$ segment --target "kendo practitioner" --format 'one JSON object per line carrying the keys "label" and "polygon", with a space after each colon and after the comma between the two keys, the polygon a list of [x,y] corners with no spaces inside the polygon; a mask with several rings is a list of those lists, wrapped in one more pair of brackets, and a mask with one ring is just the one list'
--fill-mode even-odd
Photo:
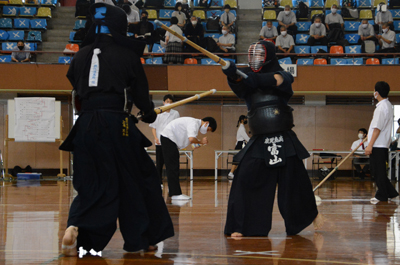
{"label": "kendo practitioner", "polygon": [[235,237],[248,236],[267,236],[271,228],[271,221],[276,187],[278,183],[278,206],[285,223],[287,235],[296,235],[313,222],[317,230],[322,224],[324,219],[318,212],[309,177],[301,159],[309,158],[309,154],[292,130],[294,126],[293,121],[292,108],[287,104],[293,93],[291,85],[294,80],[291,74],[284,71],[280,66],[276,57],[274,44],[267,41],[260,41],[249,46],[249,67],[242,70],[248,75],[247,79],[240,78],[236,73],[236,65],[231,63],[223,68],[223,72],[228,76],[228,82],[233,92],[240,98],[245,100],[248,110],[248,121],[250,130],[253,135],[247,145],[234,158],[234,162],[239,164],[233,181],[229,198],[225,234]]}
{"label": "kendo practitioner", "polygon": [[173,226],[167,208],[163,199],[156,168],[144,148],[152,144],[136,127],[137,119],[131,115],[131,101],[140,109],[145,123],[152,123],[156,118],[153,102],[150,100],[147,79],[140,60],[145,43],[131,39],[126,37],[127,23],[126,15],[122,9],[102,3],[91,5],[90,11],[93,20],[93,24],[80,50],[73,58],[67,76],[73,86],[73,92],[80,103],[79,117],[67,138],[59,149],[73,152],[74,164],[74,172],[73,185],[78,194],[72,203],[69,214],[68,225],[62,243],[62,252],[70,257],[77,254],[77,248],[82,247],[87,251],[94,250],[98,252],[104,249],[117,229],[117,218],[124,241],[123,250],[130,252],[154,250],[156,244],[174,235]]}

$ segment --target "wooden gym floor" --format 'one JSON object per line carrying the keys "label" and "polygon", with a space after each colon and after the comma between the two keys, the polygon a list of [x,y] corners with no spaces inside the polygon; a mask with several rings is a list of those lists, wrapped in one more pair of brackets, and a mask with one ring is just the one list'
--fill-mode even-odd
{"label": "wooden gym floor", "polygon": [[[321,231],[314,233],[313,226],[309,227],[296,236],[285,237],[284,224],[276,206],[274,210],[273,226],[269,237],[247,238],[235,240],[223,235],[230,183],[224,179],[216,184],[210,179],[194,180],[193,187],[193,201],[182,206],[172,205],[170,200],[166,200],[174,224],[176,236],[160,244],[157,252],[141,254],[127,253],[122,250],[123,240],[118,230],[100,257],[67,258],[60,255],[60,244],[65,228],[70,204],[75,194],[70,181],[44,181],[0,182],[0,264],[41,264],[45,265],[60,264],[66,265],[75,264],[123,265],[136,264],[296,264],[400,264],[400,228],[399,199],[389,202],[372,205],[369,201],[376,189],[370,180],[360,181],[348,179],[329,181],[316,193],[323,199],[318,209],[328,220]],[[188,194],[190,190],[190,182],[181,181],[183,192]],[[318,183],[314,180],[313,187]]]}

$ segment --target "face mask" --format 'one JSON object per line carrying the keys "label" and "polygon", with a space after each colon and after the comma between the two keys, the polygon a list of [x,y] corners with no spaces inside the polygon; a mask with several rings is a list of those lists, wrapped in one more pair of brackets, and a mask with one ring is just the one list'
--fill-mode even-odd
{"label": "face mask", "polygon": [[225,9],[225,12],[228,13],[229,13],[230,10],[229,9]]}
{"label": "face mask", "polygon": [[168,106],[172,104],[170,103],[164,103],[164,106]]}
{"label": "face mask", "polygon": [[384,32],[382,33],[385,33],[389,30],[386,28],[381,30]]}
{"label": "face mask", "polygon": [[205,134],[207,133],[207,131],[209,124],[204,124],[206,125],[201,126],[200,131],[200,133]]}
{"label": "face mask", "polygon": [[289,15],[290,13],[290,11],[284,11],[285,15]]}
{"label": "face mask", "polygon": [[316,28],[317,27],[320,27],[321,23],[315,23]]}
{"label": "face mask", "polygon": [[18,46],[19,50],[23,50],[24,46]]}
{"label": "face mask", "polygon": [[358,138],[361,139],[363,139],[364,135],[360,133],[359,135],[358,133]]}
{"label": "face mask", "polygon": [[286,36],[287,32],[285,31],[281,31],[281,35],[284,36]]}
{"label": "face mask", "polygon": [[337,11],[337,9],[336,8],[332,8],[331,11],[334,15]]}
{"label": "face mask", "polygon": [[268,30],[272,30],[272,26],[271,28],[269,27],[267,27]]}
{"label": "face mask", "polygon": [[226,30],[222,30],[222,34],[225,35],[229,32]]}
{"label": "face mask", "polygon": [[378,92],[374,92],[374,98],[377,99],[378,97]]}
{"label": "face mask", "polygon": [[197,25],[197,21],[191,21],[192,25],[195,26]]}
{"label": "face mask", "polygon": [[245,126],[248,122],[246,119],[243,124],[245,124]]}
{"label": "face mask", "polygon": [[368,24],[362,24],[362,26],[365,30],[368,26]]}

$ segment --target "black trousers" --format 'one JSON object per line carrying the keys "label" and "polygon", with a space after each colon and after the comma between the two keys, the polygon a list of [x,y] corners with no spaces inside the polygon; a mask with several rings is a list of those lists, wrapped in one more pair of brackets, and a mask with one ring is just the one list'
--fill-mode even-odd
{"label": "black trousers", "polygon": [[303,163],[297,156],[287,157],[285,166],[273,168],[267,167],[264,159],[254,158],[252,156],[251,149],[249,149],[241,161],[235,174],[229,197],[227,219],[224,233],[229,235],[235,232],[239,232],[246,236],[267,236],[271,228],[272,214],[276,188],[278,184],[278,206],[285,223],[286,231],[287,235],[294,235],[300,232],[312,223],[318,214],[314,195],[309,177]]}
{"label": "black trousers", "polygon": [[181,195],[182,193],[179,181],[179,157],[180,159],[179,151],[177,146],[174,142],[167,138],[161,135],[161,142],[164,159],[165,164],[168,183],[169,192],[169,196]]}
{"label": "black trousers", "polygon": [[386,164],[388,160],[388,148],[376,148],[374,147],[370,156],[370,160],[372,175],[374,176],[376,183],[378,189],[374,197],[381,201],[388,201],[389,198],[393,198],[398,196],[399,194],[395,189],[391,183],[387,176],[386,168]]}
{"label": "black trousers", "polygon": [[310,36],[308,40],[307,45],[312,46],[314,46],[317,41],[318,44],[318,42],[322,45],[323,45],[327,46],[328,44],[328,38],[327,40],[326,36],[317,40],[313,37]]}
{"label": "black trousers", "polygon": [[104,249],[112,237],[117,227],[117,219],[125,243],[123,247],[125,251],[137,251],[141,249],[147,249],[149,245],[154,245],[174,235],[173,226],[162,193],[157,172],[153,162],[144,149],[147,143],[151,144],[137,128],[133,119],[122,113],[92,110],[81,114],[69,136],[66,141],[73,137],[74,165],[74,173],[73,184],[78,193],[71,206],[68,221],[68,226],[73,225],[79,227],[79,234],[77,240],[77,248],[82,247],[87,250],[93,249],[99,251]]}
{"label": "black trousers", "polygon": [[156,145],[156,165],[157,171],[159,175],[160,179],[160,183],[163,184],[163,174],[164,159],[162,151],[162,146],[160,145]]}

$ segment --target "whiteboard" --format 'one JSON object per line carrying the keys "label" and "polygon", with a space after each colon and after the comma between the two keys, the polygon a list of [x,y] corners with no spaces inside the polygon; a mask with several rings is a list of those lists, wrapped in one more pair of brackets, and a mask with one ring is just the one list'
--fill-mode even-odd
{"label": "whiteboard", "polygon": [[[14,132],[17,121],[16,122],[15,111],[15,101],[13,100],[8,100],[7,108],[8,120],[8,138],[15,138],[15,132]],[[60,139],[61,131],[60,127],[61,113],[61,102],[59,101],[55,101],[55,123],[54,125],[55,139]]]}

